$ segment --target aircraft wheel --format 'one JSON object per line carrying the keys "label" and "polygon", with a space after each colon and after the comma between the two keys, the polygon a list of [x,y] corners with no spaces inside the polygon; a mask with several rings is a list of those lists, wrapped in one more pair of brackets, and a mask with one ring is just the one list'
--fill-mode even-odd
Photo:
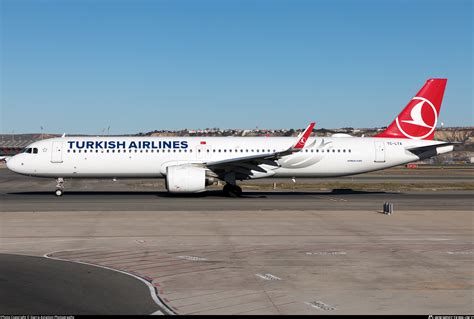
{"label": "aircraft wheel", "polygon": [[225,196],[229,196],[230,186],[230,184],[225,184],[223,188],[223,193],[224,191]]}
{"label": "aircraft wheel", "polygon": [[223,189],[225,195],[229,197],[241,197],[242,193],[242,190],[240,186],[230,184],[226,184]]}
{"label": "aircraft wheel", "polygon": [[58,198],[59,197],[63,195],[63,190],[59,189],[56,189],[55,194]]}
{"label": "aircraft wheel", "polygon": [[233,196],[231,195],[233,197],[241,197],[242,195],[242,188],[236,185],[233,185],[233,190],[232,188],[233,194]]}

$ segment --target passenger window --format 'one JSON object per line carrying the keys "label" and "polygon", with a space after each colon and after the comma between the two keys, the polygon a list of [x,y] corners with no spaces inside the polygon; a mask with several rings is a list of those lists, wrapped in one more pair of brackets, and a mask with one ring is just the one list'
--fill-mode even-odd
{"label": "passenger window", "polygon": [[68,153],[70,153],[70,150],[67,150]]}
{"label": "passenger window", "polygon": [[33,153],[36,154],[38,153],[38,149],[37,148],[33,148]]}
{"label": "passenger window", "polygon": [[338,153],[340,153],[340,149],[338,149]]}

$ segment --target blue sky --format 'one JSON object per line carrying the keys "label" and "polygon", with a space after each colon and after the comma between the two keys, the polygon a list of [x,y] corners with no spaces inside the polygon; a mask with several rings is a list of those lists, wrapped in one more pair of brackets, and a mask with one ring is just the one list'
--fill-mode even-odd
{"label": "blue sky", "polygon": [[0,129],[2,133],[39,132],[42,125],[45,132],[98,134],[109,125],[111,134],[144,132],[157,129],[207,128],[301,128],[314,119],[318,128],[387,126],[429,77],[448,77],[448,83],[440,119],[448,126],[473,126],[473,1],[449,0],[376,0],[290,0],[186,0],[1,0],[1,87]]}

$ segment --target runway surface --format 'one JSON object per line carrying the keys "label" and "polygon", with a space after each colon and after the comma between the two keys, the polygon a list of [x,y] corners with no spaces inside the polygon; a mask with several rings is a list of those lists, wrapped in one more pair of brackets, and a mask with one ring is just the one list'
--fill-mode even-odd
{"label": "runway surface", "polygon": [[[244,189],[244,196],[240,198],[226,198],[221,190],[212,189],[203,193],[191,195],[172,195],[163,190],[163,180],[127,180],[115,182],[95,179],[66,181],[66,188],[64,196],[58,198],[54,196],[55,183],[53,179],[47,179],[27,177],[12,173],[6,169],[0,169],[0,211],[171,211],[181,211],[185,210],[196,211],[295,210],[380,210],[385,201],[393,202],[395,210],[472,210],[474,203],[474,190],[436,190],[437,185],[432,185],[433,179],[424,180],[419,176],[413,175],[423,173],[425,178],[434,177],[440,185],[444,184],[443,178],[459,184],[472,185],[471,170],[433,172],[429,171],[419,172],[405,176],[406,171],[395,171],[397,179],[380,174],[376,175],[365,174],[353,178],[354,182],[347,182],[351,178],[339,179],[344,181],[342,185],[354,186],[356,190],[336,188],[340,184],[329,185],[335,187],[327,190],[299,189],[254,190]],[[415,179],[419,183],[431,183],[422,187],[423,191],[387,191],[374,189],[364,190],[361,184],[379,183],[384,180],[403,185]],[[327,183],[328,179],[301,179],[304,185]],[[269,184],[269,180],[244,182],[250,188],[265,182]],[[270,181],[278,183],[289,180],[276,179]]]}
{"label": "runway surface", "polygon": [[[79,313],[151,313],[156,310],[145,285],[126,275],[121,276],[103,269],[81,268],[73,262],[85,262],[112,268],[146,278],[169,309],[178,314],[363,314],[412,314],[447,313],[466,314],[474,312],[472,297],[474,289],[473,197],[471,170],[435,171],[417,171],[397,170],[390,172],[329,181],[325,189],[317,189],[321,180],[309,179],[296,183],[299,189],[270,189],[260,181],[249,181],[243,198],[226,198],[220,190],[213,190],[197,195],[173,196],[163,191],[163,181],[143,180],[112,181],[100,180],[67,180],[65,196],[54,197],[54,180],[23,177],[0,168],[0,254],[47,255],[73,263],[54,262],[43,258],[14,260],[7,255],[0,255],[0,315],[2,302],[10,313],[25,314],[29,311]],[[394,214],[380,214],[384,201],[394,202]],[[62,294],[65,284],[75,289],[69,296]],[[129,292],[143,299],[138,305]],[[396,191],[407,184],[411,190]],[[91,304],[77,304],[76,298]],[[15,291],[5,299],[5,291]],[[121,300],[122,304],[115,308],[113,304]],[[288,180],[274,180],[283,183]]]}
{"label": "runway surface", "polygon": [[[48,254],[64,260],[88,262],[118,269],[148,278],[166,304],[178,314],[418,314],[473,313],[474,272],[472,267],[474,255],[472,219],[474,214],[469,211],[397,211],[389,216],[371,211],[251,211],[202,212],[197,211],[147,212],[136,211],[106,212],[0,212],[0,252],[39,255]],[[62,282],[48,280],[49,276],[41,276],[43,287],[52,287],[50,291],[44,290],[46,300],[54,300],[54,289],[61,290]],[[28,303],[31,295],[26,290],[18,289],[18,298]],[[76,270],[71,266],[68,276],[89,279],[85,273],[75,274]],[[36,263],[30,263],[24,267],[32,273],[36,273]],[[63,304],[68,305],[69,299],[57,299]],[[125,303],[128,297],[122,296]]]}
{"label": "runway surface", "polygon": [[148,287],[142,282],[127,275],[92,266],[37,257],[4,254],[0,254],[0,315],[37,314],[73,314],[82,315],[97,314],[101,315],[122,314],[135,314],[148,315],[159,309],[151,297]]}
{"label": "runway surface", "polygon": [[456,192],[407,192],[401,193],[379,192],[331,191],[323,192],[300,191],[290,192],[246,192],[242,198],[227,198],[219,191],[211,191],[200,195],[186,196],[172,196],[164,192],[117,192],[83,191],[81,192],[67,192],[64,196],[57,198],[50,192],[28,192],[4,193],[0,194],[0,211],[145,211],[234,211],[263,210],[368,210],[373,211],[380,210],[385,201],[393,202],[395,210],[472,210],[474,202],[474,191]]}

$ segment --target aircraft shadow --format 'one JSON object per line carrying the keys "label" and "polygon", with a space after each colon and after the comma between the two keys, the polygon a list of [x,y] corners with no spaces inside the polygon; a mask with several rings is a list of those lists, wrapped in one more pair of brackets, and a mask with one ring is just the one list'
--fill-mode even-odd
{"label": "aircraft shadow", "polygon": [[[79,197],[86,196],[153,196],[165,198],[199,198],[214,197],[231,198],[226,196],[222,190],[208,190],[202,193],[186,194],[171,194],[165,191],[67,191],[66,189],[63,196],[75,196]],[[297,196],[314,195],[318,196],[351,195],[367,195],[384,194],[391,195],[400,193],[396,192],[374,191],[363,191],[348,189],[334,189],[331,191],[244,191],[240,198],[264,198],[278,196]],[[36,192],[31,191],[27,192],[11,192],[6,194],[11,195],[54,196],[54,191],[38,191]]]}

